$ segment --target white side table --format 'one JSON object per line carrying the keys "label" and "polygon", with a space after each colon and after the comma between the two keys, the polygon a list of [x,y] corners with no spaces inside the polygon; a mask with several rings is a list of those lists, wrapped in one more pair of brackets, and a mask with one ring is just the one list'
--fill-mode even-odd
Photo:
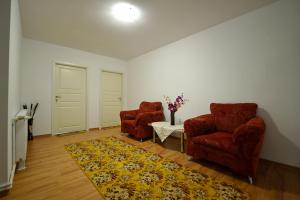
{"label": "white side table", "polygon": [[170,125],[170,122],[162,121],[164,122],[154,122],[148,125],[153,127],[153,141],[155,144],[156,135],[156,133],[162,142],[169,136],[174,132],[178,132],[180,133],[181,145],[181,151],[183,154],[184,150],[184,131],[183,124],[177,125]]}

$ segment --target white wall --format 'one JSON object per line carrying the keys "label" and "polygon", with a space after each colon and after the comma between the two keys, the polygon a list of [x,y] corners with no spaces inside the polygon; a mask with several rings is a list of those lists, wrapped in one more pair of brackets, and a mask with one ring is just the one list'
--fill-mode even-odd
{"label": "white wall", "polygon": [[0,25],[1,29],[0,34],[0,113],[2,113],[0,116],[0,161],[1,159],[0,166],[0,191],[7,187],[9,179],[9,173],[7,173],[8,169],[8,158],[7,154],[8,144],[8,114],[7,116],[8,110],[8,85],[9,63],[9,48],[10,26],[10,8],[11,4],[10,0],[2,0],[0,3]]}
{"label": "white wall", "polygon": [[[0,143],[1,151],[1,162],[0,169],[1,167],[0,190],[4,189],[10,186],[10,180],[12,169],[12,134],[13,132],[12,127],[13,119],[20,108],[19,85],[20,57],[22,34],[18,0],[10,0],[8,1],[1,1],[0,8],[1,28],[2,26],[1,35],[1,49],[0,53],[1,57],[1,74],[0,72],[1,80],[1,97],[0,101],[1,121],[1,138]],[[3,51],[2,47],[6,48],[5,52]],[[5,23],[1,23],[5,21]]]}
{"label": "white wall", "polygon": [[[21,102],[23,103],[40,102],[40,107],[36,114],[34,121],[34,129],[33,131],[34,135],[48,134],[51,133],[51,106],[52,84],[52,74],[54,63],[57,62],[69,63],[81,66],[87,67],[87,87],[88,103],[87,112],[88,121],[87,128],[94,128],[100,126],[99,110],[100,82],[100,73],[101,69],[111,71],[123,73],[124,80],[123,84],[124,94],[123,99],[127,100],[126,69],[127,63],[121,60],[94,54],[78,50],[55,45],[29,39],[23,39],[22,55],[21,86]],[[126,101],[123,101],[124,107],[126,106]]]}
{"label": "white wall", "polygon": [[[260,106],[258,113],[265,119],[267,126],[265,141],[263,148],[262,157],[268,159],[300,167],[300,120],[299,116],[300,110],[300,95],[299,91],[300,81],[300,22],[300,0],[282,0],[275,3],[206,30],[136,58],[129,62],[128,77],[128,107],[135,109],[142,100],[154,101],[158,100],[163,101],[163,95],[174,97],[182,92],[190,101],[176,113],[177,120],[183,121],[188,118],[209,112],[209,103],[214,102],[256,102]],[[166,110],[165,114],[170,115]]]}
{"label": "white wall", "polygon": [[11,13],[10,38],[9,61],[9,82],[8,105],[8,135],[9,133],[8,142],[8,172],[11,173],[12,163],[12,131],[13,133],[12,127],[13,119],[20,110],[20,71],[21,52],[22,38],[22,31],[20,13],[18,0],[11,0]]}

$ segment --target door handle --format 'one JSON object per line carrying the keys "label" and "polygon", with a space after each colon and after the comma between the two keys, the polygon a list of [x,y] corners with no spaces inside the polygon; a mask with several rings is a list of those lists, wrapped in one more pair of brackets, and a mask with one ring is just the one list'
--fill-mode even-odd
{"label": "door handle", "polygon": [[60,97],[62,96],[55,96],[55,99],[57,103],[58,99],[62,98]]}

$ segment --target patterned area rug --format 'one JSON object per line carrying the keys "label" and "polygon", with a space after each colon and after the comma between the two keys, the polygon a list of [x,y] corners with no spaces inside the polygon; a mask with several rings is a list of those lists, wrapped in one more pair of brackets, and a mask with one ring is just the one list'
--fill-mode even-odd
{"label": "patterned area rug", "polygon": [[134,145],[129,144],[121,140],[114,137],[107,137],[102,139],[86,141],[78,143],[70,144],[65,146],[66,149],[77,162],[86,175],[93,183],[102,196],[108,199],[162,199],[171,200],[182,199],[186,200],[193,199],[209,199],[240,200],[249,199],[249,194],[229,184],[215,180],[206,175],[194,170],[185,167],[173,161],[162,157],[157,154],[147,151]]}

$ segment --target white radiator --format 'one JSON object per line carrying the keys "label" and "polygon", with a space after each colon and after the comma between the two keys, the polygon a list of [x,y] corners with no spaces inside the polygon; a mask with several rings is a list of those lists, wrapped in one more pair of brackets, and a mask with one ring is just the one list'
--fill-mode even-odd
{"label": "white radiator", "polygon": [[17,114],[15,120],[14,118],[15,124],[15,132],[13,140],[13,154],[15,163],[17,164],[16,167],[17,170],[21,170],[25,169],[25,164],[27,151],[27,147],[28,127],[28,119],[30,119],[30,116],[27,116],[27,110],[25,109],[23,110],[22,110]]}

